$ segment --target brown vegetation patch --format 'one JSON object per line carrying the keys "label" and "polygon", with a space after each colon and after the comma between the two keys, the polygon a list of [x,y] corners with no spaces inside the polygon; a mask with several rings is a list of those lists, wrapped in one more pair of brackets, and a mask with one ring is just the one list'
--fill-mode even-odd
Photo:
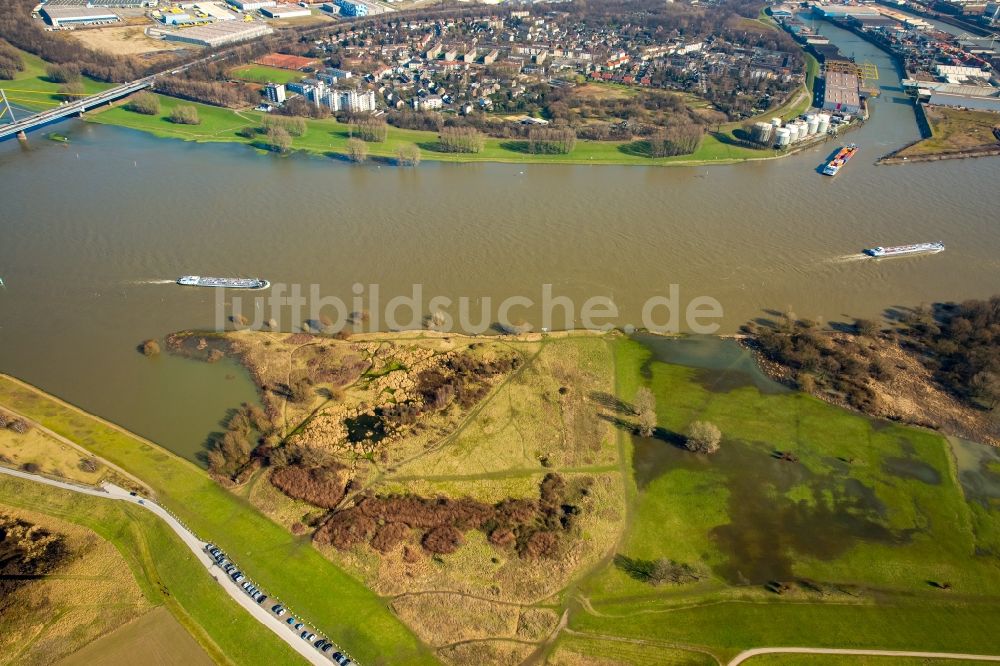
{"label": "brown vegetation patch", "polygon": [[[397,524],[424,532],[420,542],[425,551],[436,554],[449,554],[457,551],[464,541],[463,533],[473,530],[480,530],[489,537],[489,542],[499,548],[514,547],[520,557],[528,559],[553,558],[558,556],[563,535],[572,527],[574,519],[579,513],[578,506],[570,502],[570,495],[565,480],[557,474],[547,474],[541,483],[539,500],[507,499],[492,505],[471,499],[425,498],[413,495],[399,495],[384,497],[364,495],[351,507],[334,512],[317,531],[314,537],[318,543],[346,550],[368,539],[376,527]],[[372,547],[384,552],[399,542],[390,540],[394,533],[382,537],[377,532],[371,543]],[[585,490],[586,482],[574,492]]]}
{"label": "brown vegetation patch", "polygon": [[64,561],[68,554],[64,538],[43,528],[38,527],[24,519],[6,514],[0,513],[0,612],[11,599],[13,592],[31,580],[31,577],[43,575],[54,570]]}
{"label": "brown vegetation patch", "polygon": [[349,482],[342,466],[335,463],[331,463],[321,467],[305,467],[294,465],[274,470],[270,477],[271,483],[289,497],[305,501],[313,505],[327,509],[336,508],[344,498]]}
{"label": "brown vegetation patch", "polygon": [[857,320],[853,331],[824,331],[811,322],[796,321],[790,313],[774,328],[746,327],[753,337],[748,343],[763,357],[762,367],[774,377],[830,402],[875,416],[926,427],[986,443],[1000,445],[1000,423],[995,417],[1000,401],[1000,319],[1000,296],[986,301],[970,301],[960,304],[943,304],[902,313],[899,327],[883,330],[874,321]]}
{"label": "brown vegetation patch", "polygon": [[393,522],[381,526],[376,530],[371,542],[371,546],[375,549],[383,553],[390,552],[406,539],[409,533],[409,527],[403,523]]}
{"label": "brown vegetation patch", "polygon": [[313,65],[317,62],[315,59],[280,53],[271,53],[254,60],[256,64],[273,67],[292,70],[299,70]]}
{"label": "brown vegetation patch", "polygon": [[462,532],[450,525],[443,525],[434,528],[427,532],[421,542],[424,549],[431,553],[440,554],[450,554],[457,551],[464,541]]}

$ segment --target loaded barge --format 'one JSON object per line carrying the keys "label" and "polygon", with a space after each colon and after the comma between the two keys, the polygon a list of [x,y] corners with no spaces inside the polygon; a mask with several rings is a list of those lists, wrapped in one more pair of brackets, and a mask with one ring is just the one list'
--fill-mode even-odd
{"label": "loaded barge", "polygon": [[864,254],[873,258],[888,258],[913,255],[938,253],[945,250],[944,242],[940,242],[921,243],[906,245],[884,247],[880,246],[863,250]]}
{"label": "loaded barge", "polygon": [[194,276],[184,276],[177,279],[177,284],[184,286],[259,290],[268,288],[270,285],[269,281],[258,278],[226,278]]}
{"label": "loaded barge", "polygon": [[851,144],[841,148],[834,157],[827,164],[822,171],[823,174],[829,176],[835,176],[839,171],[854,155],[858,149],[857,144]]}

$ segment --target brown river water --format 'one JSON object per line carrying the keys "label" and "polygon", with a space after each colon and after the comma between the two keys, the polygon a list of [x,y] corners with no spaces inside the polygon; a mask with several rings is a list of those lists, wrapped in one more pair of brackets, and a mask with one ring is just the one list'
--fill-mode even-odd
{"label": "brown river water", "polygon": [[[214,293],[172,285],[183,274],[262,276],[276,283],[319,284],[320,293],[350,302],[353,284],[377,284],[383,299],[406,294],[419,282],[426,296],[478,299],[524,296],[540,302],[544,283],[579,306],[593,295],[612,299],[619,309],[615,324],[640,324],[643,302],[677,284],[682,306],[697,296],[713,297],[723,306],[720,333],[733,332],[744,322],[790,306],[800,316],[832,321],[879,314],[891,307],[992,295],[1000,290],[1000,158],[875,167],[873,160],[919,136],[913,113],[888,56],[852,34],[822,26],[844,52],[879,65],[883,95],[874,102],[872,120],[847,138],[862,148],[836,179],[820,176],[816,170],[840,144],[831,142],[785,159],[727,166],[671,168],[479,164],[443,165],[425,162],[415,169],[350,165],[322,158],[260,156],[239,145],[199,145],[159,139],[128,130],[70,121],[57,128],[72,139],[66,146],[34,134],[27,149],[12,140],[0,145],[0,301],[0,368],[193,458],[227,410],[254,395],[245,373],[232,364],[207,365],[175,358],[146,359],[134,350],[139,341],[180,329],[215,326]],[[940,255],[875,262],[857,256],[864,246],[943,240],[949,249]],[[523,318],[538,325],[538,312],[527,308]]]}

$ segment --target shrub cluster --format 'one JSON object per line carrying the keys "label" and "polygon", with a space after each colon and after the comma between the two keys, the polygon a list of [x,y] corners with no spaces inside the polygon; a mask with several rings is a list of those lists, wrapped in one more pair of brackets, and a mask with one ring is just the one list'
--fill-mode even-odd
{"label": "shrub cluster", "polygon": [[211,439],[207,457],[209,468],[212,472],[220,476],[232,479],[237,478],[248,467],[254,451],[257,447],[263,435],[270,431],[271,425],[264,411],[257,405],[245,403],[233,411],[227,420],[225,432],[218,434]]}
{"label": "shrub cluster", "polygon": [[197,108],[192,105],[177,105],[171,112],[169,117],[170,121],[176,124],[197,125],[201,123]]}
{"label": "shrub cluster", "polygon": [[656,158],[690,154],[696,151],[703,135],[703,127],[693,122],[686,122],[659,129],[649,138],[650,156]]}
{"label": "shrub cluster", "polygon": [[344,468],[336,463],[329,463],[319,467],[306,467],[299,465],[291,465],[274,470],[270,476],[271,483],[289,497],[307,502],[315,506],[327,509],[336,508],[344,498],[348,488],[348,483],[345,475],[341,473]]}
{"label": "shrub cluster", "polygon": [[284,116],[266,115],[262,121],[262,132],[267,133],[273,129],[279,129],[284,130],[290,137],[300,137],[304,135],[307,129],[307,125],[304,118],[295,116]]}
{"label": "shrub cluster", "polygon": [[484,135],[478,130],[472,127],[456,127],[450,126],[441,128],[438,140],[438,149],[444,152],[457,153],[481,153],[485,144]]}
{"label": "shrub cluster", "polygon": [[941,304],[933,309],[919,308],[906,315],[903,321],[910,344],[923,352],[922,357],[941,385],[956,396],[988,409],[996,409],[1000,403],[1000,295],[984,300],[971,300],[956,304]]}
{"label": "shrub cluster", "polygon": [[154,94],[146,92],[142,92],[133,96],[125,106],[127,110],[146,115],[158,115],[160,112],[160,101],[158,96]]}
{"label": "shrub cluster", "polygon": [[568,128],[532,128],[528,135],[528,151],[533,154],[568,154],[572,152],[576,143],[576,135],[575,130]]}
{"label": "shrub cluster", "polygon": [[366,142],[385,142],[387,138],[388,127],[384,119],[368,115],[366,116],[361,116],[351,119],[351,135],[357,137]]}
{"label": "shrub cluster", "polygon": [[513,498],[491,505],[470,499],[426,498],[413,495],[364,496],[351,507],[333,512],[317,531],[314,537],[318,543],[346,550],[366,542],[381,552],[387,552],[408,539],[412,530],[420,533],[419,542],[425,551],[435,554],[448,554],[456,551],[464,542],[464,533],[473,530],[482,531],[496,548],[513,548],[521,558],[557,557],[562,543],[561,536],[571,530],[580,511],[574,501],[585,493],[586,484],[575,489],[576,495],[570,492],[564,479],[556,474],[549,474],[541,482],[538,501]]}

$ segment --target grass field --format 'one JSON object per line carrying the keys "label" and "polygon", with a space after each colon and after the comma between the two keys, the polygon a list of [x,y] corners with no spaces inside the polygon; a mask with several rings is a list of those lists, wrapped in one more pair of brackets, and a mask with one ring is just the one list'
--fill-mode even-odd
{"label": "grass field", "polygon": [[60,660],[57,666],[88,666],[97,663],[107,666],[130,666],[135,663],[135,654],[142,653],[145,663],[154,663],[164,666],[211,666],[215,664],[164,606],[160,606],[131,622],[117,629]]}
{"label": "grass field", "polygon": [[37,512],[14,508],[0,503],[0,513],[26,521],[36,527],[61,536],[70,556],[53,572],[23,585],[14,591],[11,599],[4,599],[5,610],[0,614],[0,664],[47,664],[74,651],[117,626],[145,614],[152,606],[132,576],[124,559],[114,546],[87,529]]}
{"label": "grass field", "polygon": [[10,430],[0,430],[0,463],[12,467],[21,468],[32,465],[37,465],[41,473],[64,478],[97,486],[108,472],[106,467],[95,461],[95,470],[91,471],[81,468],[80,463],[86,457],[79,451],[36,428],[33,428],[24,434],[18,434]]}
{"label": "grass field", "polygon": [[[141,508],[40,485],[32,482],[4,476],[0,481],[0,504],[38,513],[85,528],[105,540],[104,545],[118,551],[116,561],[125,563],[126,572],[118,565],[111,571],[116,580],[109,603],[114,604],[115,597],[125,602],[129,587],[121,576],[130,570],[133,585],[138,584],[137,596],[144,608],[165,605],[189,632],[195,636],[203,649],[217,663],[254,664],[297,663],[299,657],[270,632],[262,631],[256,621],[240,610],[220,588],[209,580],[208,573],[176,536],[162,521]],[[98,565],[89,558],[83,563],[89,566]],[[115,624],[103,628],[109,632]]]}
{"label": "grass field", "polygon": [[569,634],[561,636],[546,661],[547,666],[599,666],[603,664],[611,665],[644,666],[681,666],[716,665],[716,660],[711,656],[700,652],[661,645],[608,639],[582,634]]}
{"label": "grass field", "polygon": [[947,107],[924,105],[925,113],[932,132],[932,136],[902,150],[897,153],[898,157],[916,157],[981,148],[1000,148],[1000,141],[993,133],[994,128],[1000,127],[1000,114],[994,112],[957,109]]}
{"label": "grass field", "polygon": [[[433,657],[392,614],[385,603],[367,589],[321,556],[308,542],[296,538],[258,512],[251,505],[220,487],[195,465],[116,428],[0,376],[0,402],[144,479],[157,494],[157,499],[177,515],[198,534],[211,539],[240,562],[244,571],[298,614],[357,656],[363,663],[375,663],[379,658],[416,664],[433,662]],[[245,639],[246,633],[233,631],[230,639],[236,643]],[[158,526],[153,534],[164,540],[166,527]],[[179,596],[179,580],[166,587]],[[179,546],[175,550],[178,557],[188,552]],[[152,552],[162,552],[162,544]],[[248,616],[236,614],[251,622]],[[214,601],[208,608],[218,607]]]}
{"label": "grass field", "polygon": [[251,64],[233,68],[229,73],[232,78],[255,83],[269,83],[286,84],[290,82],[299,81],[305,76],[302,72],[266,66],[262,65]]}
{"label": "grass field", "polygon": [[[577,631],[707,649],[722,660],[748,647],[791,645],[916,649],[1000,653],[1000,637],[987,628],[1000,618],[1000,570],[994,557],[978,554],[970,507],[962,495],[945,439],[929,432],[871,421],[797,393],[762,393],[721,374],[655,361],[646,346],[622,339],[616,353],[619,398],[629,401],[639,386],[648,384],[658,397],[659,439],[632,441],[637,489],[632,521],[622,553],[638,560],[668,558],[698,566],[708,577],[696,583],[658,588],[634,579],[615,566],[604,569],[579,587],[580,608],[571,616],[570,627]],[[709,420],[723,431],[722,451],[710,457],[691,454],[670,443],[694,420]],[[792,587],[780,596],[765,589],[768,581],[788,581]],[[791,452],[799,462],[785,462],[774,457],[774,451]],[[936,589],[931,583],[947,583],[949,590]],[[995,511],[982,519],[1000,521]]]}

